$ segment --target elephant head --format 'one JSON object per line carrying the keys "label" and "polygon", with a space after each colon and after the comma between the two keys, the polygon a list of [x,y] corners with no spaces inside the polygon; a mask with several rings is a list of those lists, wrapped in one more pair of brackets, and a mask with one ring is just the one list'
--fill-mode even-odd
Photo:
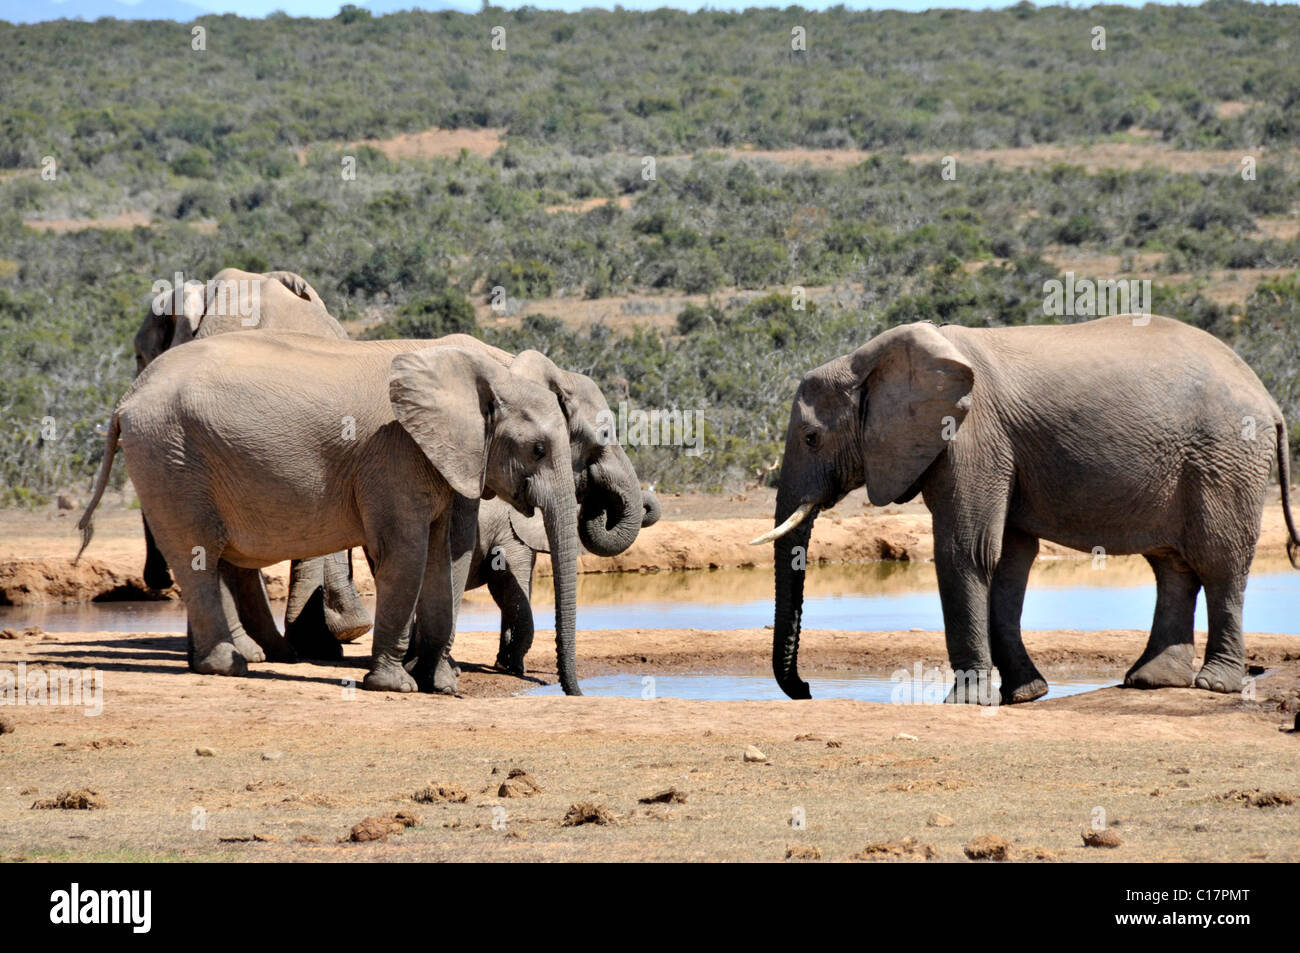
{"label": "elephant head", "polygon": [[515,358],[511,367],[512,371],[547,388],[558,401],[569,428],[575,488],[580,505],[578,529],[582,544],[596,556],[617,556],[633,544],[641,527],[656,522],[660,512],[659,503],[651,491],[642,491],[638,477],[626,453],[614,437],[613,414],[596,384],[588,376],[559,369],[549,358],[536,351],[524,351]]}
{"label": "elephant head", "polygon": [[797,662],[807,547],[816,515],[865,482],[870,502],[877,506],[909,500],[920,491],[926,471],[943,453],[969,410],[974,370],[964,357],[934,325],[922,323],[897,327],[881,333],[859,349],[816,368],[804,377],[796,392],[787,429],[776,504],[776,528],[752,542],[774,541],[775,595],[773,671],[780,686],[790,698],[811,698],[808,686],[798,675]]}
{"label": "elephant head", "polygon": [[553,563],[558,674],[565,694],[579,695],[575,661],[576,579],[578,549],[578,512],[571,461],[569,425],[555,401],[539,385],[483,354],[457,348],[440,347],[400,354],[393,359],[388,383],[395,418],[456,493],[469,498],[500,498],[527,518],[540,511]]}

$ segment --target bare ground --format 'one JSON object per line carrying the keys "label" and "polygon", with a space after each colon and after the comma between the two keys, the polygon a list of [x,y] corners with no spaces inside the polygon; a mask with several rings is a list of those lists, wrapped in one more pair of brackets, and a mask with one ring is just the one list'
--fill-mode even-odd
{"label": "bare ground", "polygon": [[[183,638],[168,634],[85,632],[0,639],[0,671],[78,669],[103,672],[103,714],[87,718],[77,706],[0,707],[0,859],[362,860],[719,860],[850,859],[870,843],[916,838],[916,851],[867,853],[872,859],[923,861],[928,843],[938,861],[968,862],[963,847],[986,833],[1010,840],[1012,861],[1300,861],[1300,735],[1285,732],[1300,705],[1300,645],[1293,636],[1250,634],[1246,640],[1257,679],[1254,699],[1181,689],[1144,692],[1111,688],[1009,709],[889,705],[838,700],[738,702],[515,696],[554,677],[553,633],[539,631],[525,680],[493,672],[494,635],[469,633],[457,638],[462,697],[376,695],[348,688],[365,674],[368,638],[347,646],[341,664],[260,664],[243,680],[193,675],[186,670]],[[630,611],[628,629],[579,632],[580,674],[769,673],[771,631],[666,630]],[[940,665],[945,657],[942,632],[809,632],[800,659],[805,677],[850,672],[888,676],[895,670]],[[1026,645],[1048,678],[1117,681],[1145,643],[1142,631],[1026,633]],[[771,524],[767,491],[746,491],[729,500],[669,496],[663,534],[697,533],[684,548],[694,553],[714,535],[719,562],[752,531]],[[818,537],[916,536],[912,558],[924,558],[930,540],[923,510],[911,505],[819,523]],[[6,513],[0,562],[75,548],[68,516]],[[111,506],[91,550],[134,567],[139,562],[138,512]],[[415,826],[376,820],[366,830],[402,830],[362,844],[346,840],[356,824],[400,812],[419,816]],[[1116,849],[1085,847],[1081,835],[1100,819],[1121,839]],[[35,808],[72,791],[71,804],[103,803],[93,810]],[[1280,547],[1279,526],[1267,517],[1264,550]],[[508,775],[522,768],[541,791]],[[647,803],[672,788],[681,799]],[[750,744],[764,759],[744,761]]]}

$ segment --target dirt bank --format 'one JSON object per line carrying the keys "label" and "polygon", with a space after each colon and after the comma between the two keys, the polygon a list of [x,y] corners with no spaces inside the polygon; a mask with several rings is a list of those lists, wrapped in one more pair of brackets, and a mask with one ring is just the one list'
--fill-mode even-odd
{"label": "dirt bank", "polygon": [[[80,510],[0,511],[0,605],[33,605],[147,597],[142,578],[143,544],[139,511],[127,508],[119,497],[109,497],[96,510],[96,534],[83,562],[74,568],[70,563],[80,541],[74,525]],[[582,573],[652,572],[674,570],[771,566],[771,546],[750,547],[748,541],[771,528],[775,493],[767,488],[719,496],[696,494],[663,496],[664,519],[643,531],[634,545],[621,556],[606,558],[583,554],[579,564]],[[928,560],[933,554],[929,513],[920,502],[881,508],[869,506],[862,491],[857,491],[819,518],[808,552],[812,563],[833,563],[872,560]],[[1265,510],[1258,557],[1272,559],[1285,554],[1285,528],[1275,490]],[[287,592],[288,563],[281,563],[266,570],[271,598],[284,598]],[[361,552],[355,551],[354,560],[358,587],[363,595],[374,595],[373,582]],[[1067,548],[1044,542],[1041,552],[1044,557],[1080,555]],[[548,558],[539,558],[537,573],[550,575]],[[175,589],[160,597],[178,598]]]}
{"label": "dirt bank", "polygon": [[[1277,730],[1294,719],[1299,655],[1279,636],[1247,636],[1256,661],[1270,667],[1254,700],[1182,689],[1142,692],[1113,688],[1012,708],[883,705],[839,700],[736,702],[510,696],[555,674],[549,633],[539,633],[527,681],[490,672],[494,638],[470,633],[456,640],[465,697],[374,695],[347,687],[364,674],[368,642],[350,645],[340,665],[257,665],[248,679],[190,675],[180,636],[98,632],[0,641],[0,671],[57,667],[102,672],[102,714],[89,718],[76,706],[0,707],[10,731],[0,736],[0,859],[457,860],[784,860],[789,852],[844,862],[871,842],[917,838],[941,861],[967,862],[964,845],[988,833],[1012,842],[1011,860],[1300,861],[1300,737]],[[769,632],[631,629],[579,633],[579,672],[759,671],[767,661]],[[882,672],[943,659],[943,635],[934,632],[806,633],[804,674],[828,674],[848,666]],[[1136,632],[1031,632],[1026,640],[1048,677],[1115,674],[1137,654],[1145,635]],[[382,841],[347,843],[354,824],[400,811],[418,815],[418,823]],[[103,806],[92,810],[36,810],[32,804],[90,790]],[[1085,848],[1080,835],[1100,817],[1122,840],[1116,850]],[[610,823],[563,826],[578,801],[600,806]],[[504,784],[515,768],[524,769],[539,788]],[[682,801],[644,803],[672,787]],[[745,762],[747,745],[759,748],[765,760]]]}

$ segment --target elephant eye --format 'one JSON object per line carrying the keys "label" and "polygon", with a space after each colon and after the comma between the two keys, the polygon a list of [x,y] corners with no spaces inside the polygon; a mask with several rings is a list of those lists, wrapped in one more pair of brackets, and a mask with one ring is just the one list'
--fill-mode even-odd
{"label": "elephant eye", "polygon": [[810,431],[805,436],[805,443],[809,448],[814,449],[818,446],[819,440],[819,434],[815,431]]}
{"label": "elephant eye", "polygon": [[545,458],[546,454],[546,448],[544,443],[539,441],[534,444],[533,449],[534,458],[539,461]]}

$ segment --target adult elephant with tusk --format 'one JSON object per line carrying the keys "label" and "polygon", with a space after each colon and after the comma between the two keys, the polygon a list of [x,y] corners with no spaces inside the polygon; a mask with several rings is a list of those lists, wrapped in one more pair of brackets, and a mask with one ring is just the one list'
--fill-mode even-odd
{"label": "adult elephant with tusk", "polygon": [[115,410],[92,500],[79,523],[85,548],[119,440],[160,548],[178,575],[193,632],[191,669],[205,674],[238,675],[246,673],[246,651],[263,650],[271,659],[292,657],[251,580],[260,568],[285,559],[303,559],[362,544],[373,563],[378,600],[371,670],[363,686],[372,690],[413,691],[418,685],[403,665],[414,618],[417,628],[443,626],[452,576],[449,542],[453,499],[498,496],[525,515],[541,512],[555,567],[557,671],[566,694],[579,694],[574,643],[578,511],[568,424],[553,394],[480,352],[416,342],[346,342],[292,334],[254,331],[211,338],[164,354],[137,378]]}
{"label": "adult elephant with tusk", "polygon": [[[949,701],[990,703],[993,668],[1001,674],[1001,703],[1029,702],[1048,691],[1021,640],[1020,619],[1027,578],[1042,538],[1086,552],[1144,555],[1154,570],[1158,598],[1147,648],[1124,678],[1131,687],[1192,686],[1219,692],[1240,691],[1246,670],[1240,612],[1272,466],[1278,466],[1291,562],[1298,565],[1300,539],[1291,514],[1286,426],[1280,410],[1253,372],[1230,349],[1210,335],[1175,320],[1151,315],[1121,315],[1073,325],[979,329],[918,323],[888,329],[857,350],[808,372],[797,388],[790,416],[777,496],[776,528],[753,542],[774,544],[775,586],[773,669],[778,683],[790,698],[810,698],[809,686],[797,674],[806,549],[816,516],[865,483],[871,504],[906,503],[919,493],[932,514],[935,560],[949,659],[957,677]],[[1204,588],[1210,620],[1205,662],[1193,673],[1193,620],[1197,594]]]}

